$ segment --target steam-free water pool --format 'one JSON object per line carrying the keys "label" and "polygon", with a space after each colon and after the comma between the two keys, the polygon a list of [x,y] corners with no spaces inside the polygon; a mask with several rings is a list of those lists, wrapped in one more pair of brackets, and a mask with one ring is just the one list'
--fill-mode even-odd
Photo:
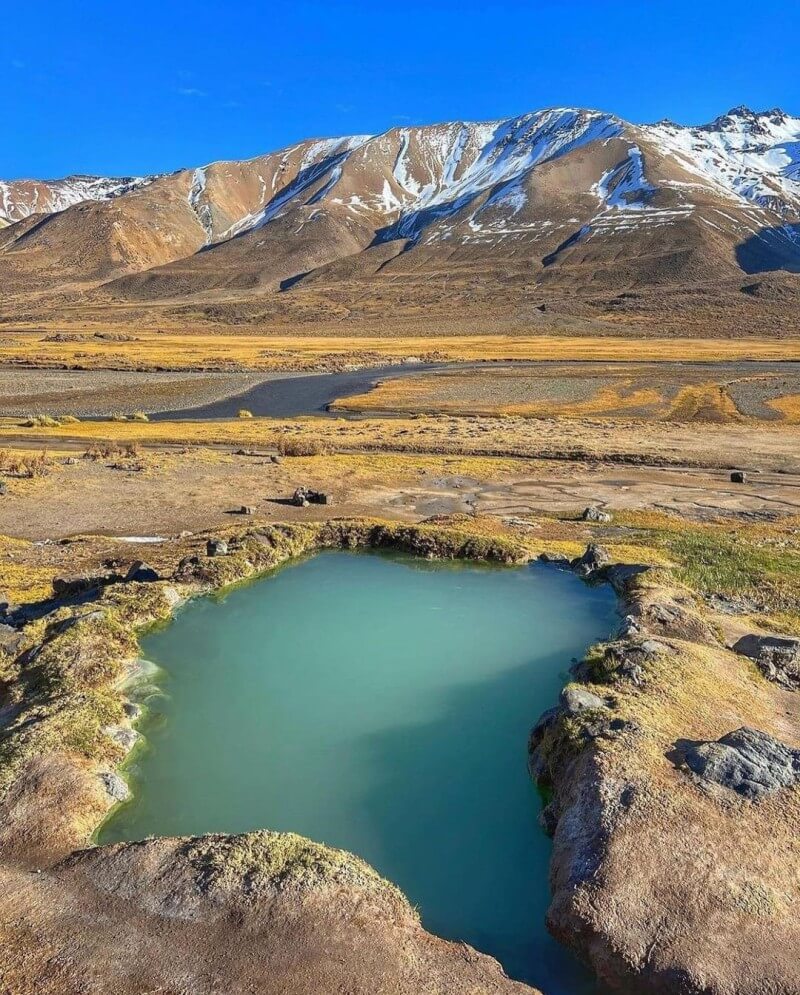
{"label": "steam-free water pool", "polygon": [[586,974],[545,931],[550,843],[536,822],[541,802],[525,768],[528,731],[543,710],[555,703],[571,659],[613,628],[614,601],[608,588],[588,588],[572,574],[541,565],[513,568],[428,563],[406,557],[328,552],[286,567],[223,598],[203,598],[188,604],[168,627],[143,639],[143,654],[160,668],[142,730],[148,743],[128,769],[135,799],[118,810],[101,830],[100,842],[261,828],[291,830],[360,855],[403,889],[433,933],[467,942],[499,959],[511,976],[534,984],[550,995],[576,995],[594,990]]}

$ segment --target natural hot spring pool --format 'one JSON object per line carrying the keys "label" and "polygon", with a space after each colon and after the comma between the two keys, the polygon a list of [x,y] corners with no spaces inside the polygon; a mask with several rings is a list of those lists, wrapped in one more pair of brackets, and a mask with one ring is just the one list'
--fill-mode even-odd
{"label": "natural hot spring pool", "polygon": [[200,598],[181,610],[171,625],[143,639],[143,654],[162,668],[142,731],[148,741],[128,769],[135,800],[119,808],[101,830],[100,842],[261,828],[290,830],[357,853],[400,887],[420,910],[426,928],[442,936],[464,940],[500,959],[510,976],[536,984],[549,995],[573,995],[594,990],[584,972],[545,932],[550,844],[537,823],[540,801],[526,770],[526,737],[540,713],[555,702],[571,659],[613,628],[614,600],[608,588],[589,588],[570,573],[539,565],[517,569],[430,563],[405,557],[329,552],[295,563],[258,582],[218,598]]}

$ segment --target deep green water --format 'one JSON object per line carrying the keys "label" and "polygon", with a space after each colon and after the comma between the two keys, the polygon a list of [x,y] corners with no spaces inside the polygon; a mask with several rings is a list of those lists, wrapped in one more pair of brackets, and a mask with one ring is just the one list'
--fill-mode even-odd
{"label": "deep green water", "polygon": [[101,829],[100,842],[137,839],[145,836],[272,829],[291,830],[359,854],[403,889],[433,933],[466,941],[498,958],[511,976],[534,983],[550,995],[574,995],[595,990],[580,967],[545,933],[550,843],[536,822],[541,803],[525,769],[528,731],[541,712],[555,702],[571,659],[613,628],[614,601],[608,588],[588,588],[571,574],[540,565],[517,569],[432,564],[414,559],[363,554],[322,553],[218,599],[200,598],[183,609],[171,625],[143,640],[144,656],[162,668],[156,679],[161,693],[149,699],[150,714],[140,725],[149,745],[137,753],[128,773],[136,796]]}

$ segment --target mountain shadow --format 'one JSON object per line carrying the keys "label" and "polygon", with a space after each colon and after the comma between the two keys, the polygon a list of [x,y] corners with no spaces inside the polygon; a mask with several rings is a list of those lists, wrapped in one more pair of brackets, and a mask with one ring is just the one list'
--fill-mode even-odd
{"label": "mountain shadow", "polygon": [[800,273],[800,224],[787,224],[780,226],[764,228],[737,246],[735,251],[737,262],[744,272],[751,274],[777,270]]}

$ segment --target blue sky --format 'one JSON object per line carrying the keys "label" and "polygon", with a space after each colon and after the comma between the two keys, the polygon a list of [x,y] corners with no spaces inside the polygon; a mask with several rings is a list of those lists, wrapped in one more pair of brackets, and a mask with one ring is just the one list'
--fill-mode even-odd
{"label": "blue sky", "polygon": [[300,0],[294,2],[141,0],[130,6],[95,0],[44,0],[14,18],[15,30],[4,30],[0,48],[5,94],[4,125],[0,139],[0,178],[55,177],[74,172],[126,175],[170,170],[222,158],[244,158],[313,136],[379,132],[400,124],[501,117],[556,104],[598,107],[639,123],[668,116],[683,123],[700,123],[741,102],[759,109],[778,105],[800,115],[800,4],[793,0],[749,2],[711,0],[644,2],[474,2],[470,0],[406,0],[402,3]]}

